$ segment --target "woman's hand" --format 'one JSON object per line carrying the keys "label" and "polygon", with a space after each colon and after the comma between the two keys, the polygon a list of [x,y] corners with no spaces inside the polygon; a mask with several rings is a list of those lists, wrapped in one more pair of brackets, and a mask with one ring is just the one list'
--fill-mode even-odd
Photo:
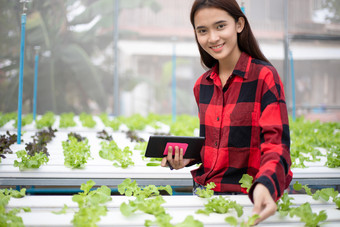
{"label": "woman's hand", "polygon": [[254,203],[253,214],[257,214],[260,216],[255,222],[255,224],[257,224],[271,216],[274,215],[277,209],[277,206],[270,193],[269,191],[263,184],[259,183],[255,186],[253,193],[253,199]]}
{"label": "woman's hand", "polygon": [[179,150],[178,146],[175,146],[174,159],[173,156],[173,148],[174,147],[170,146],[168,148],[168,155],[162,159],[161,164],[162,167],[166,167],[168,166],[167,162],[171,165],[173,169],[180,169],[184,167],[189,164],[192,160],[193,159],[184,159],[183,156],[183,150],[181,147]]}

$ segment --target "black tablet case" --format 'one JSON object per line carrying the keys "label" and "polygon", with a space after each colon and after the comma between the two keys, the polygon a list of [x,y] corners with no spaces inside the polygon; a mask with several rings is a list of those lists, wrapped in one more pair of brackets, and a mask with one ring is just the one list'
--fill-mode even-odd
{"label": "black tablet case", "polygon": [[202,147],[204,143],[205,138],[203,137],[194,137],[174,136],[150,136],[145,154],[145,157],[156,158],[160,158],[164,157],[163,153],[164,153],[167,143],[184,143],[188,144],[188,146],[184,155],[183,158],[187,158],[200,159],[200,152]]}

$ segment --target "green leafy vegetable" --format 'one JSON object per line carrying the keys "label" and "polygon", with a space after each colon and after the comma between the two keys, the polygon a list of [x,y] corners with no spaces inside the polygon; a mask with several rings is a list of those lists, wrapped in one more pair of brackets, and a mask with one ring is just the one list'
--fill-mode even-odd
{"label": "green leafy vegetable", "polygon": [[199,221],[194,219],[192,215],[188,215],[184,221],[180,223],[175,225],[175,227],[202,227],[204,226],[202,222]]}
{"label": "green leafy vegetable", "polygon": [[0,127],[2,127],[8,122],[11,120],[13,120],[17,119],[17,114],[16,112],[12,112],[4,114],[0,112]]}
{"label": "green leafy vegetable", "polygon": [[19,191],[10,189],[0,189],[0,226],[7,226],[24,227],[24,225],[23,221],[21,217],[16,215],[22,210],[25,212],[30,212],[30,208],[26,207],[22,208],[15,208],[9,211],[6,211],[6,207],[8,204],[11,198],[12,197],[16,198],[20,198],[25,196],[26,189],[24,188]]}
{"label": "green leafy vegetable", "polygon": [[134,165],[134,162],[132,160],[132,151],[128,148],[130,147],[125,147],[124,150],[121,150],[116,143],[113,140],[108,142],[104,141],[101,142],[101,149],[99,152],[100,157],[108,160],[113,161],[113,165],[117,167],[126,168],[131,165]]}
{"label": "green leafy vegetable", "polygon": [[302,185],[298,182],[294,182],[296,183],[293,186],[294,190],[298,191],[304,188],[304,189],[308,196],[309,194],[315,200],[319,200],[320,198],[325,201],[329,201],[330,197],[331,199],[332,197],[333,203],[334,201],[339,209],[339,196],[338,198],[339,192],[337,191],[333,188],[324,188],[320,190],[316,190],[313,194],[312,192],[308,185]]}
{"label": "green leafy vegetable", "polygon": [[170,132],[172,135],[181,136],[194,136],[194,132],[196,128],[197,130],[199,126],[199,122],[198,117],[194,117],[192,116],[183,114],[177,117],[175,122],[170,125]]}
{"label": "green leafy vegetable", "polygon": [[240,179],[239,183],[241,183],[241,187],[243,188],[247,188],[246,189],[248,193],[252,185],[253,181],[253,177],[247,174],[243,174],[241,179]]}
{"label": "green leafy vegetable", "polygon": [[92,128],[94,128],[96,126],[96,122],[93,118],[91,114],[88,114],[84,112],[79,115],[79,119],[82,123],[83,127]]}
{"label": "green leafy vegetable", "polygon": [[209,198],[213,196],[214,195],[214,191],[212,189],[216,187],[216,184],[213,182],[208,183],[205,187],[205,189],[198,188],[196,189],[196,193],[199,197],[204,198]]}
{"label": "green leafy vegetable", "polygon": [[172,195],[172,189],[170,185],[162,186],[149,185],[143,188],[138,186],[137,182],[135,180],[133,181],[132,182],[130,178],[126,178],[122,183],[118,185],[118,192],[123,195],[125,194],[127,196],[132,196],[146,198],[153,196],[157,196],[160,195],[160,191],[164,190],[170,195]]}
{"label": "green leafy vegetable", "polygon": [[225,220],[229,225],[233,226],[237,226],[238,224],[237,218],[233,216],[229,216],[225,218]]}
{"label": "green leafy vegetable", "polygon": [[14,167],[19,167],[19,168],[21,171],[25,169],[32,168],[38,168],[42,165],[47,163],[49,160],[49,159],[45,153],[43,152],[36,153],[32,156],[25,152],[27,151],[24,150],[19,150],[21,151],[17,151],[16,154],[19,159],[21,159],[20,163],[16,160],[14,160]]}
{"label": "green leafy vegetable", "polygon": [[68,132],[68,140],[69,138],[68,142],[72,136],[73,137],[76,138],[78,142],[84,141],[86,138],[81,136],[79,133],[70,132],[69,134]]}
{"label": "green leafy vegetable", "polygon": [[298,117],[294,122],[290,117],[290,127],[291,147],[290,151],[292,162],[292,167],[306,168],[304,161],[310,161],[314,162],[320,160],[319,156],[325,156],[316,148],[325,148],[327,151],[327,160],[326,165],[330,167],[339,167],[340,165],[339,159],[340,155],[340,132],[339,130],[340,126],[340,122],[329,122],[321,123],[318,121],[311,122],[306,120],[302,117]]}
{"label": "green leafy vegetable", "polygon": [[75,137],[71,136],[70,136],[68,141],[63,141],[62,144],[64,156],[64,165],[70,168],[83,168],[87,162],[88,159],[91,158],[90,147],[88,144],[88,140],[86,139],[83,141],[78,141]]}
{"label": "green leafy vegetable", "polygon": [[241,222],[240,227],[247,227],[254,226],[255,222],[260,216],[257,214],[255,214],[249,217],[247,222]]}
{"label": "green leafy vegetable", "polygon": [[55,116],[53,112],[48,111],[48,112],[45,113],[40,119],[36,121],[36,127],[39,129],[41,129],[45,127],[52,127],[53,123],[54,125],[55,120]]}
{"label": "green leafy vegetable", "polygon": [[76,126],[76,122],[74,120],[74,113],[70,112],[71,113],[62,113],[60,116],[59,127],[61,128],[65,128],[72,127]]}
{"label": "green leafy vegetable", "polygon": [[311,227],[316,227],[318,226],[319,222],[324,221],[327,219],[327,215],[325,211],[323,210],[318,213],[320,214],[314,213],[313,214],[311,207],[309,203],[307,202],[296,208],[292,208],[290,212],[289,211],[290,217],[296,216],[300,218],[300,221],[306,223],[306,226]]}
{"label": "green leafy vegetable", "polygon": [[291,198],[293,197],[289,197],[287,192],[285,192],[281,198],[277,202],[277,210],[280,214],[282,216],[287,216],[289,213],[291,209],[291,206],[295,204],[290,201],[295,199]]}
{"label": "green leafy vegetable", "polygon": [[[27,114],[23,116],[21,120],[21,126],[23,126],[31,124],[33,121],[33,114]],[[13,126],[16,128],[17,128],[18,118],[17,119],[16,117],[15,122]]]}
{"label": "green leafy vegetable", "polygon": [[[72,220],[73,225],[77,227],[88,226],[97,226],[96,223],[100,221],[100,217],[106,215],[108,209],[104,204],[112,200],[111,195],[111,190],[106,186],[102,186],[95,190],[91,190],[95,183],[94,181],[90,180],[85,184],[83,183],[80,188],[80,189],[84,191],[77,194],[72,197],[72,201],[76,202],[78,204],[79,210],[75,212],[74,216]],[[64,207],[60,212],[53,212],[56,214],[64,214],[68,208],[65,204]]]}
{"label": "green leafy vegetable", "polygon": [[238,217],[242,216],[243,212],[243,207],[235,202],[235,201],[230,200],[221,196],[213,198],[211,198],[205,206],[205,210],[199,209],[196,213],[200,214],[204,214],[208,215],[213,212],[221,214],[228,213],[229,209],[235,209],[236,212]]}
{"label": "green leafy vegetable", "polygon": [[100,115],[100,118],[105,126],[107,127],[111,127],[114,131],[118,131],[119,128],[122,123],[118,118],[116,118],[112,119],[111,121],[106,113],[104,113]]}

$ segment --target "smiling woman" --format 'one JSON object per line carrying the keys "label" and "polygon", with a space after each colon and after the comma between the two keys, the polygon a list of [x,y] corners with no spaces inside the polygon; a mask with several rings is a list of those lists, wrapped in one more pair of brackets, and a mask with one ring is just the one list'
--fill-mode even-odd
{"label": "smiling woman", "polygon": [[280,198],[292,179],[290,151],[290,141],[287,109],[285,101],[283,85],[276,70],[262,53],[252,32],[246,17],[235,0],[196,0],[193,4],[190,17],[201,57],[202,65],[210,69],[198,78],[193,89],[199,112],[200,126],[200,136],[205,138],[205,143],[201,151],[200,160],[183,159],[183,151],[177,147],[169,149],[167,157],[163,158],[162,166],[171,165],[175,170],[197,162],[202,162],[199,168],[192,171],[194,183],[197,187],[203,187],[211,182],[215,183],[214,194],[248,193],[241,188],[240,180],[244,174],[252,175],[254,181],[249,191],[249,196],[254,205],[253,212],[260,215],[256,224],[274,214],[276,210],[276,201]]}

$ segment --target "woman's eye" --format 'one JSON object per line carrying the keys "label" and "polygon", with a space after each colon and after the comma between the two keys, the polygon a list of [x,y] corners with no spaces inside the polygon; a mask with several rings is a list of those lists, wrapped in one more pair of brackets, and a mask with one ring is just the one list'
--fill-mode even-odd
{"label": "woman's eye", "polygon": [[226,26],[223,24],[221,24],[217,26],[217,29],[222,29]]}
{"label": "woman's eye", "polygon": [[197,30],[197,33],[202,34],[206,33],[206,29],[201,29]]}

